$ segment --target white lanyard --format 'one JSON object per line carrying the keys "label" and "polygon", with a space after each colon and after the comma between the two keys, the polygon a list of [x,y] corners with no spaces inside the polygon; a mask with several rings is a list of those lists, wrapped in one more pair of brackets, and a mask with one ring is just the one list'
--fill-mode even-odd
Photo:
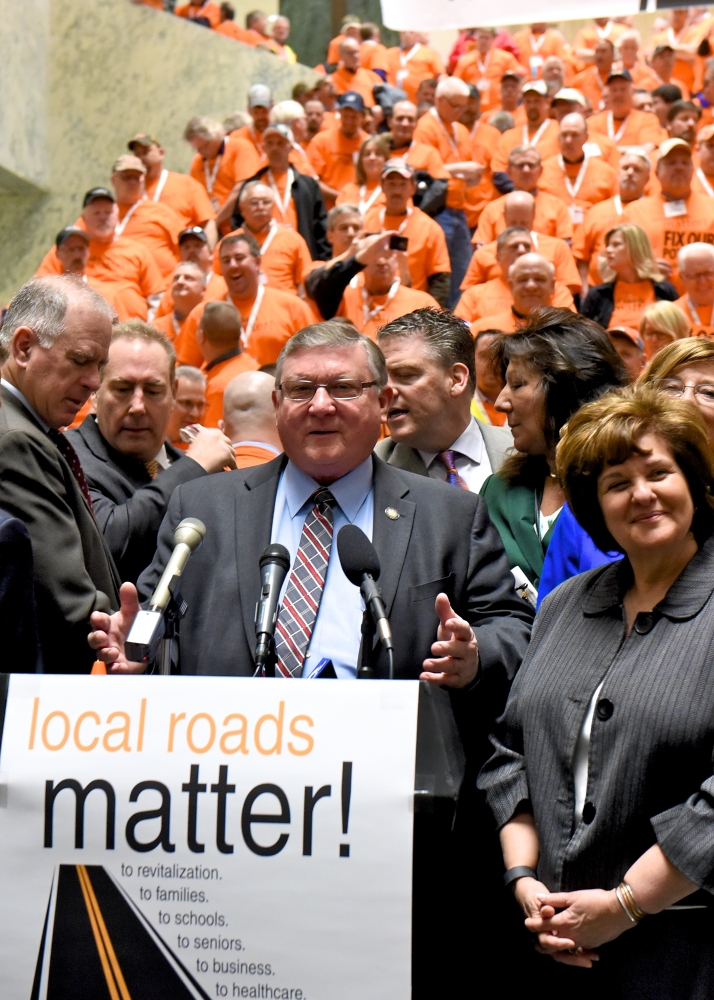
{"label": "white lanyard", "polygon": [[153,202],[158,202],[168,178],[169,172],[167,169],[162,169],[159,181],[156,189],[153,196]]}
{"label": "white lanyard", "polygon": [[176,336],[180,335],[181,329],[181,325],[178,320],[175,313],[174,313],[172,317],[172,321]]}
{"label": "white lanyard", "polygon": [[535,147],[549,124],[551,119],[547,118],[538,128],[532,139],[529,138],[528,131],[528,125],[524,124],[522,133],[523,141],[523,145],[528,146]]}
{"label": "white lanyard", "polygon": [[612,111],[608,111],[607,116],[607,126],[609,138],[617,142],[623,138],[627,122],[627,115],[623,120],[621,125],[617,132],[615,132],[614,125],[614,117]]}
{"label": "white lanyard", "polygon": [[708,180],[701,167],[698,167],[696,172],[697,176],[701,182],[705,189],[708,195],[714,197],[714,190],[710,184]]}
{"label": "white lanyard", "polygon": [[284,196],[281,198],[271,169],[268,170],[268,177],[274,196],[276,205],[280,211],[281,217],[285,220],[289,203],[291,198],[291,190],[294,179],[294,173],[292,168],[288,168],[287,177]]}
{"label": "white lanyard", "polygon": [[241,341],[244,347],[248,347],[252,333],[265,293],[265,285],[259,285],[257,292],[256,298],[249,317],[248,322],[244,330],[241,334]]}
{"label": "white lanyard", "polygon": [[588,163],[588,157],[585,156],[574,184],[571,181],[566,171],[564,160],[562,154],[558,157],[560,168],[563,170],[565,186],[574,202],[584,179]]}
{"label": "white lanyard", "polygon": [[537,232],[531,230],[530,234],[534,252],[538,254],[539,250],[538,237]]}
{"label": "white lanyard", "polygon": [[421,43],[417,43],[406,53],[400,50],[400,62],[401,68],[397,73],[397,85],[400,86],[409,75],[408,63],[414,56],[421,46]]}
{"label": "white lanyard", "polygon": [[489,50],[484,61],[481,60],[480,55],[476,55],[476,63],[482,76],[485,76],[489,66],[492,53],[490,49]]}
{"label": "white lanyard", "polygon": [[268,234],[261,248],[261,256],[263,258],[278,231],[278,223],[273,219],[271,219],[268,229],[269,229]]}
{"label": "white lanyard", "polygon": [[359,206],[360,214],[364,216],[381,194],[382,192],[381,186],[378,185],[370,197],[366,201],[366,185],[361,185],[359,191]]}
{"label": "white lanyard", "polygon": [[133,205],[129,209],[121,222],[117,224],[115,231],[115,237],[121,237],[132,215],[141,203],[141,200]]}
{"label": "white lanyard", "polygon": [[435,118],[438,121],[448,140],[454,153],[458,156],[459,152],[454,123],[452,124],[450,133],[445,124],[444,123],[435,107],[433,107],[430,112]]}
{"label": "white lanyard", "polygon": [[596,29],[600,39],[608,39],[612,29],[613,25],[613,21],[608,21],[604,29],[599,27],[601,26],[596,25]]}
{"label": "white lanyard", "polygon": [[[397,234],[402,235],[408,224],[413,211],[412,207],[408,207],[407,210],[406,217],[397,229]],[[386,209],[384,206],[380,211],[380,225],[383,231],[385,222]]]}
{"label": "white lanyard", "polygon": [[219,170],[223,154],[219,153],[215,160],[213,169],[209,174],[208,161],[204,159],[204,171],[207,191],[209,195],[212,195],[215,181]]}
{"label": "white lanyard", "polygon": [[395,296],[400,286],[400,280],[398,277],[390,288],[386,299],[384,303],[380,305],[375,305],[370,309],[368,303],[369,296],[366,289],[363,284],[361,289],[363,304],[363,320],[365,325],[383,311]]}
{"label": "white lanyard", "polygon": [[530,42],[532,50],[537,54],[539,52],[545,40],[546,36],[546,32],[543,32],[540,36],[535,36],[531,31],[530,38]]}
{"label": "white lanyard", "polygon": [[620,194],[616,194],[613,198],[613,201],[617,215],[623,215],[623,210],[622,203]]}
{"label": "white lanyard", "polygon": [[699,325],[703,325],[691,296],[688,293],[687,300],[690,313],[695,323]]}
{"label": "white lanyard", "polygon": [[262,141],[258,137],[255,129],[252,124],[249,129],[251,135],[253,139],[254,144],[256,148],[262,157],[264,151]]}

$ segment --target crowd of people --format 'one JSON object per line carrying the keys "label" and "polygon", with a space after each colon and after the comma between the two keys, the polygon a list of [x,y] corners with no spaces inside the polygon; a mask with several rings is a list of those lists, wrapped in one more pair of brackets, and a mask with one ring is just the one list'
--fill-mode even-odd
{"label": "crowd of people", "polygon": [[[14,671],[136,673],[157,665],[128,659],[124,643],[141,602],[147,602],[167,562],[179,521],[197,516],[208,530],[181,577],[186,610],[173,651],[177,672],[250,676],[255,668],[254,608],[260,588],[259,559],[268,543],[284,544],[290,555],[267,673],[272,676],[354,678],[360,654],[379,677],[417,678],[448,688],[467,754],[468,819],[502,848],[504,864],[478,873],[483,913],[473,916],[487,961],[510,957],[525,979],[591,996],[700,998],[714,989],[714,776],[714,686],[710,682],[714,533],[714,72],[714,16],[693,8],[672,10],[645,44],[626,21],[595,20],[568,45],[558,31],[536,23],[518,32],[465,29],[445,62],[418,32],[403,32],[398,48],[382,47],[377,27],[348,18],[315,83],[276,103],[264,82],[251,85],[246,106],[221,122],[194,116],[182,134],[195,153],[187,175],[166,169],[161,138],[143,132],[129,136],[28,281],[11,299],[0,330],[0,618]],[[391,655],[379,644],[360,653],[363,604],[339,564],[332,536],[349,523],[372,539],[382,565],[380,583],[395,639]],[[227,3],[177,5],[175,13],[248,44],[266,45],[266,17],[255,11],[239,29]],[[515,932],[513,896],[541,957]],[[271,26],[284,58],[289,25]]]}

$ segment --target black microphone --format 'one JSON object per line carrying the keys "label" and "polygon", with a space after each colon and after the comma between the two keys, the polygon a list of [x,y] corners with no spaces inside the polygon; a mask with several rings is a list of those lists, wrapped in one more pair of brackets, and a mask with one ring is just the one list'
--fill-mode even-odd
{"label": "black microphone", "polygon": [[257,639],[255,659],[256,669],[254,676],[258,676],[262,671],[269,654],[274,633],[277,614],[278,601],[285,576],[290,567],[290,556],[288,550],[282,544],[271,544],[263,552],[259,561],[261,576],[261,586],[260,597],[256,605],[255,616],[256,635]]}
{"label": "black microphone", "polygon": [[349,581],[359,587],[366,606],[369,610],[376,627],[379,638],[389,657],[391,677],[393,651],[393,643],[391,629],[382,598],[381,592],[375,581],[379,578],[381,569],[378,555],[373,545],[361,529],[352,524],[347,524],[340,529],[337,536],[338,553],[342,569]]}

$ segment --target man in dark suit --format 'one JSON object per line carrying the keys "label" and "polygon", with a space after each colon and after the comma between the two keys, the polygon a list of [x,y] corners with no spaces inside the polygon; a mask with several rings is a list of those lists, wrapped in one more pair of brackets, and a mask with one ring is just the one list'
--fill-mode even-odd
{"label": "man in dark suit", "polygon": [[0,509],[0,632],[2,636],[3,672],[37,672],[41,668],[35,609],[32,546],[29,534],[23,522]]}
{"label": "man in dark suit", "polygon": [[387,414],[387,423],[391,436],[377,443],[376,454],[391,466],[434,478],[478,492],[487,477],[498,470],[513,442],[510,429],[476,421],[470,410],[476,387],[474,343],[468,325],[448,312],[421,309],[386,324],[379,331],[378,342],[384,354],[393,395]]}
{"label": "man in dark suit", "polygon": [[[323,658],[331,658],[338,677],[354,677],[360,639],[361,604],[359,592],[343,575],[332,538],[346,522],[356,524],[371,537],[383,565],[380,583],[395,639],[395,677],[423,678],[458,690],[457,698],[470,704],[502,701],[527,646],[532,616],[528,606],[515,595],[502,544],[479,495],[392,468],[371,454],[391,395],[381,352],[367,339],[338,323],[324,323],[309,327],[291,339],[278,361],[275,400],[278,429],[286,454],[266,465],[184,485],[175,490],[160,532],[156,558],[138,582],[143,599],[149,596],[172,550],[174,529],[185,516],[199,517],[207,527],[206,537],[183,571],[180,590],[190,609],[180,625],[179,658],[182,673],[252,675],[254,668],[254,609],[260,590],[259,557],[270,541],[284,543],[296,562],[287,580],[277,627],[277,672],[284,676],[303,677]],[[123,640],[139,606],[135,587],[124,584],[121,611],[114,616],[96,615],[92,644],[115,672],[134,672],[143,668],[124,659]],[[373,659],[377,676],[387,676],[387,658],[378,648]],[[300,590],[308,589],[311,610],[301,604]],[[312,579],[299,576],[306,566]],[[303,544],[312,535],[312,550]]]}
{"label": "man in dark suit", "polygon": [[96,415],[90,414],[78,428],[67,435],[77,452],[88,482],[96,519],[113,555],[122,580],[135,582],[153,558],[158,530],[175,486],[236,465],[230,440],[219,429],[202,429],[184,453],[165,441],[176,393],[175,352],[170,342],[154,328],[136,319],[115,327],[108,359],[96,397]]}
{"label": "man in dark suit", "polygon": [[0,417],[0,507],[24,522],[30,535],[34,565],[34,587],[44,671],[55,673],[88,673],[94,658],[86,642],[91,612],[119,607],[119,575],[92,511],[88,488],[75,451],[59,429],[70,424],[90,394],[99,387],[101,366],[107,361],[114,312],[104,299],[78,279],[64,276],[32,279],[17,292],[10,303],[0,335],[0,351],[7,356],[2,378]]}

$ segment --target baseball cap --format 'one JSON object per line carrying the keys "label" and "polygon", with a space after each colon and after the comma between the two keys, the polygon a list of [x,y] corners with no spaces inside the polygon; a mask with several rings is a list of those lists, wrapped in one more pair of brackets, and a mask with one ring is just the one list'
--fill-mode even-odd
{"label": "baseball cap", "polygon": [[672,151],[677,148],[684,148],[691,157],[692,151],[689,145],[682,138],[671,138],[666,140],[659,146],[658,155],[658,160],[662,160]]}
{"label": "baseball cap", "polygon": [[656,55],[668,50],[670,51],[674,51],[673,47],[667,43],[663,43],[656,46],[651,55]]}
{"label": "baseball cap", "polygon": [[83,200],[82,207],[85,207],[95,200],[104,199],[114,202],[116,201],[115,197],[112,191],[105,187],[96,187],[89,190],[85,195]]}
{"label": "baseball cap", "polygon": [[626,80],[628,82],[632,83],[633,81],[631,74],[625,67],[618,69],[613,69],[608,76],[606,82],[608,84],[613,80],[618,78]]}
{"label": "baseball cap", "polygon": [[535,92],[542,96],[547,96],[548,92],[547,84],[542,80],[537,80],[535,81],[531,81],[525,84],[522,88],[522,94],[530,92]]}
{"label": "baseball cap", "polygon": [[511,78],[520,81],[522,74],[515,70],[510,69],[504,72],[501,77],[501,82],[507,79]]}
{"label": "baseball cap", "polygon": [[269,124],[263,132],[263,136],[272,131],[277,133],[292,144],[294,141],[294,136],[292,131],[289,126],[281,123],[277,123],[273,124]]}
{"label": "baseball cap", "polygon": [[181,231],[178,237],[179,246],[187,237],[193,237],[198,239],[208,245],[208,237],[204,230],[198,226],[192,226]]}
{"label": "baseball cap", "polygon": [[637,330],[633,328],[622,326],[623,327],[612,328],[607,331],[610,337],[623,337],[628,339],[634,343],[640,350],[644,351],[644,343]]}
{"label": "baseball cap", "polygon": [[273,102],[271,90],[267,85],[261,84],[254,84],[249,88],[248,95],[248,108],[258,107],[270,108]]}
{"label": "baseball cap", "polygon": [[147,133],[138,133],[132,137],[127,144],[128,149],[132,151],[135,144],[143,146],[147,148],[153,145],[160,145],[159,141],[154,137]]}
{"label": "baseball cap", "polygon": [[82,237],[88,245],[90,241],[89,234],[82,228],[75,226],[69,226],[62,229],[58,234],[56,238],[56,247],[58,248],[70,237],[76,235]]}
{"label": "baseball cap", "polygon": [[561,88],[555,95],[553,98],[553,103],[559,101],[565,101],[571,103],[576,103],[585,109],[587,106],[587,102],[583,94],[578,90],[574,88]]}
{"label": "baseball cap", "polygon": [[396,173],[407,179],[412,179],[415,173],[414,169],[402,158],[393,158],[386,161],[381,177],[384,178],[392,173]]}
{"label": "baseball cap", "polygon": [[115,161],[112,167],[112,173],[116,173],[124,171],[134,171],[146,175],[146,168],[141,160],[137,157],[131,154],[124,154]]}
{"label": "baseball cap", "polygon": [[362,96],[358,93],[353,91],[349,91],[338,97],[337,105],[342,108],[350,108],[359,112],[364,112],[366,108]]}

